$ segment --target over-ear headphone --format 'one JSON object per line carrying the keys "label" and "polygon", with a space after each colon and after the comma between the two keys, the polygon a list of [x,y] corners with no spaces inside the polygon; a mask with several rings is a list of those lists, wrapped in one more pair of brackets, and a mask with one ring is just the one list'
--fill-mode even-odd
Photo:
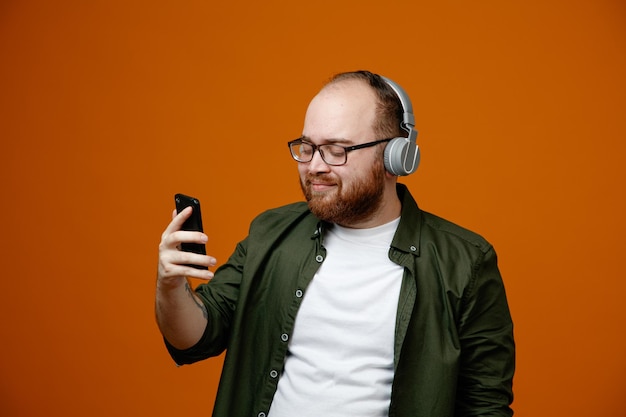
{"label": "over-ear headphone", "polygon": [[391,140],[386,146],[384,152],[384,164],[387,171],[394,175],[401,176],[409,175],[417,170],[420,160],[420,151],[416,141],[418,131],[414,129],[415,123],[411,101],[405,91],[397,84],[388,78],[381,76],[382,80],[393,89],[400,101],[403,109],[403,119],[399,126],[408,133],[408,137],[397,137]]}

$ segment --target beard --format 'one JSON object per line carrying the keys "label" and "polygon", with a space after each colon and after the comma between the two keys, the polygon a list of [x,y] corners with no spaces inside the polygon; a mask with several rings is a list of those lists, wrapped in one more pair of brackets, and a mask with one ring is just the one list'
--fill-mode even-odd
{"label": "beard", "polygon": [[[380,207],[383,199],[385,175],[385,169],[381,158],[367,176],[356,179],[354,183],[345,187],[340,178],[336,178],[328,174],[307,174],[304,180],[300,179],[301,188],[311,211],[316,217],[324,221],[341,225],[349,225],[366,220],[373,216]],[[332,182],[336,184],[336,189],[331,192],[314,192],[311,185],[312,180],[317,180],[325,182]]]}

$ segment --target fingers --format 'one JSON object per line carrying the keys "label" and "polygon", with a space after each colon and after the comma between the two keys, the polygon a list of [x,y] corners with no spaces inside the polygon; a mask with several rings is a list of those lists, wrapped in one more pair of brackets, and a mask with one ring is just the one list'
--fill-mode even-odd
{"label": "fingers", "polygon": [[[183,278],[188,277],[209,280],[213,278],[213,272],[206,269],[199,269],[188,265],[198,265],[210,268],[216,265],[216,259],[210,256],[193,253],[180,250],[170,244],[161,244],[159,247],[158,279],[161,280],[179,281]],[[179,232],[182,233],[197,233],[195,232]]]}
{"label": "fingers", "polygon": [[215,258],[210,256],[181,251],[168,249],[160,252],[159,256],[158,275],[158,279],[163,280],[174,280],[189,277],[205,280],[209,280],[213,278],[213,272],[208,270],[191,267],[190,264],[204,266],[208,268],[215,266],[216,262]]}
{"label": "fingers", "polygon": [[206,244],[208,240],[207,235],[201,232],[191,231],[181,231],[180,229],[185,220],[192,214],[192,207],[188,207],[179,213],[173,212],[171,221],[163,233],[161,239],[159,246],[158,280],[169,281],[179,281],[187,277],[209,280],[214,276],[211,271],[190,267],[189,264],[209,267],[215,266],[216,262],[215,258],[210,256],[181,251],[180,248],[181,243],[193,243]]}
{"label": "fingers", "polygon": [[175,209],[172,214],[172,220],[167,227],[164,232],[164,234],[168,234],[175,231],[180,229],[185,221],[188,219],[192,212],[193,208],[189,206],[179,213],[177,213]]}
{"label": "fingers", "polygon": [[181,242],[190,243],[195,243],[204,244],[208,241],[208,237],[204,233],[200,232],[180,231],[181,228],[184,222],[188,219],[192,212],[192,207],[188,206],[177,215],[175,210],[172,214],[173,218],[172,220],[162,234],[161,239],[161,246],[168,248],[174,248],[180,245]]}
{"label": "fingers", "polygon": [[205,233],[197,231],[184,231],[179,230],[168,233],[164,233],[162,237],[162,242],[169,247],[175,247],[183,243],[189,243],[206,244],[208,241],[208,237]]}

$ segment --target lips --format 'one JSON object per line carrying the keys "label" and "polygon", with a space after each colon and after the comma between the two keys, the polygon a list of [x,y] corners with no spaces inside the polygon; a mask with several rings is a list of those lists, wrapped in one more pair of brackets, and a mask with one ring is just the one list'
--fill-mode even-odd
{"label": "lips", "polygon": [[311,185],[310,186],[313,191],[319,191],[317,192],[328,190],[335,187],[335,184],[331,183],[323,183],[313,182],[309,184]]}
{"label": "lips", "polygon": [[337,182],[332,180],[328,178],[324,178],[317,176],[313,177],[306,177],[306,186],[310,188],[313,191],[320,192],[328,190],[333,188],[337,186]]}

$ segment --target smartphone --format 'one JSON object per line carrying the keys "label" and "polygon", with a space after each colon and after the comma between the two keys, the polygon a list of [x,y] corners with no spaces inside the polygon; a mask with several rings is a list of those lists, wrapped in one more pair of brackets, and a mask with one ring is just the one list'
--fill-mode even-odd
{"label": "smartphone", "polygon": [[[177,213],[179,213],[187,207],[191,206],[193,210],[191,215],[182,225],[181,230],[190,231],[198,231],[203,232],[202,219],[200,205],[200,201],[196,198],[181,194],[175,194],[175,202]],[[204,244],[192,243],[181,243],[181,250],[199,254],[206,255],[206,247]],[[206,266],[194,265],[187,265],[199,269],[209,269]]]}

